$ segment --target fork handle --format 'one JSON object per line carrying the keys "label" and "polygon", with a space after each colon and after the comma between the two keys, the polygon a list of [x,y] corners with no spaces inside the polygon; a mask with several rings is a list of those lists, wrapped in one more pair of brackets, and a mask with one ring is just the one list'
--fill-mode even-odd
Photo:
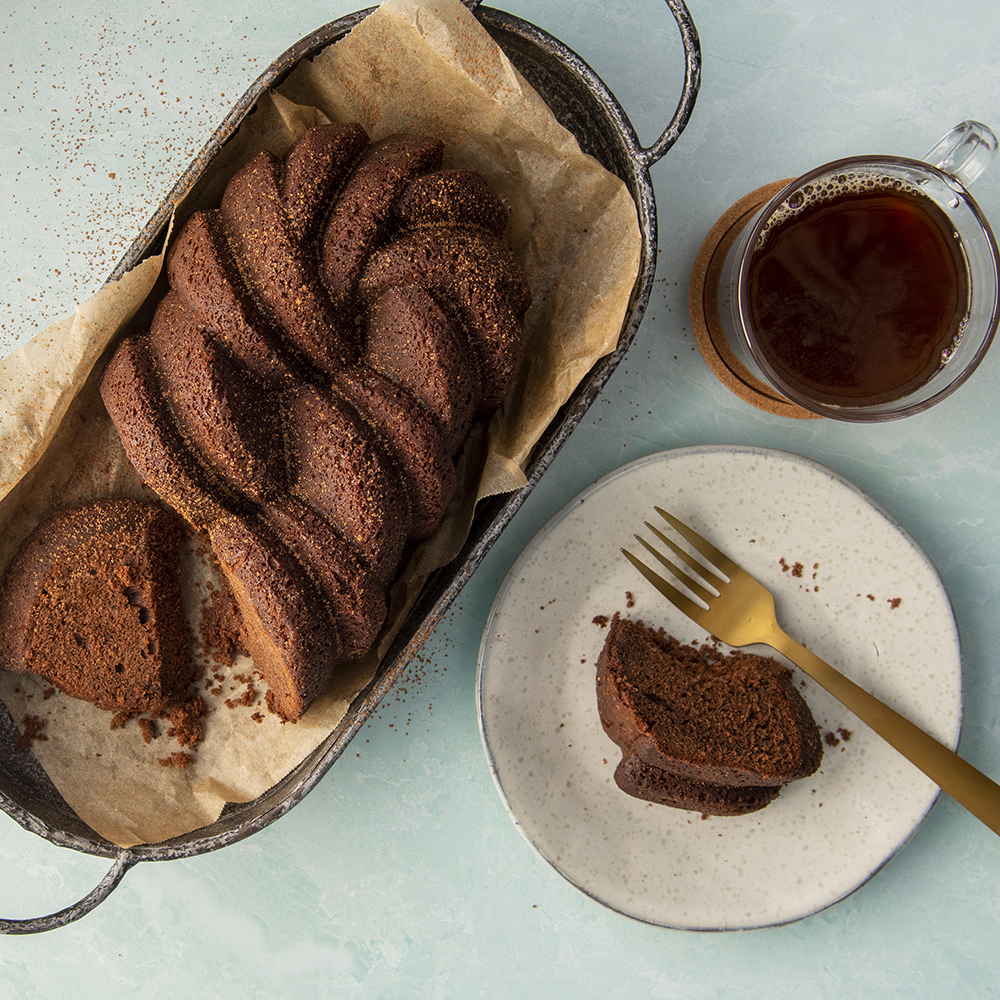
{"label": "fork handle", "polygon": [[1000,834],[1000,786],[945,746],[862,688],[775,626],[774,635],[765,642],[782,653],[843,704],[886,741],[995,833]]}

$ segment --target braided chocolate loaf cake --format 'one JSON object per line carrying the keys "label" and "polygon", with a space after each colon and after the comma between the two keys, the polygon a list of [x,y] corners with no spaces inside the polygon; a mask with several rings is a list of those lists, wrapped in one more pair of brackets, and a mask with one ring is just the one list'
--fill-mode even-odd
{"label": "braided chocolate loaf cake", "polygon": [[489,416],[502,402],[523,357],[521,321],[531,299],[522,271],[504,240],[508,211],[479,173],[442,168],[443,146],[438,140],[398,134],[372,143],[359,125],[321,126],[302,135],[281,159],[263,151],[231,179],[218,209],[193,214],[167,255],[169,290],[158,306],[149,332],[122,340],[102,377],[102,396],[131,462],[159,496],[209,538],[239,605],[248,649],[270,688],[269,707],[288,720],[298,719],[327,684],[338,662],[365,656],[386,619],[386,593],[411,545],[433,534],[455,489],[455,460],[475,419]]}

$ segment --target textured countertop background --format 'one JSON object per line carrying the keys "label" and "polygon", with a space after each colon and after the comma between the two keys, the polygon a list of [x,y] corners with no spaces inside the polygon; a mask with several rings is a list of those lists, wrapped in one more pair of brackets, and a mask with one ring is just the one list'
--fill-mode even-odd
{"label": "textured countertop background", "polygon": [[[1000,840],[944,796],[906,847],[878,875],[846,900],[804,921],[772,930],[709,934],[659,930],[604,909],[557,876],[518,835],[495,791],[478,734],[474,690],[479,641],[496,591],[520,549],[575,493],[623,462],[666,449],[704,443],[757,445],[798,452],[848,477],[899,521],[936,564],[954,605],[964,645],[966,711],[961,752],[985,772],[1000,778],[1000,353],[994,350],[970,384],[936,409],[901,422],[865,428],[825,421],[795,422],[757,412],[718,384],[695,347],[687,314],[687,282],[701,240],[718,217],[749,190],[840,156],[874,151],[919,156],[950,126],[970,116],[1000,128],[1000,23],[993,0],[870,2],[863,0],[690,0],[703,45],[703,85],[692,121],[675,147],[653,170],[661,229],[657,280],[645,321],[627,358],[412,666],[319,786],[287,816],[250,839],[209,855],[136,867],[103,905],[77,923],[40,937],[0,937],[0,998],[119,997],[737,998],[984,997],[1000,995]],[[174,181],[249,83],[295,40],[356,7],[341,0],[231,2],[64,0],[60,5],[9,5],[0,15],[0,222],[0,344],[7,348],[65,314],[100,285]],[[680,81],[676,28],[659,0],[520,0],[495,4],[546,29],[583,55],[615,93],[648,144],[674,112]],[[0,918],[37,916],[75,902],[103,876],[108,862],[49,845],[0,813]],[[986,214],[1000,226],[1000,163],[973,188]]]}

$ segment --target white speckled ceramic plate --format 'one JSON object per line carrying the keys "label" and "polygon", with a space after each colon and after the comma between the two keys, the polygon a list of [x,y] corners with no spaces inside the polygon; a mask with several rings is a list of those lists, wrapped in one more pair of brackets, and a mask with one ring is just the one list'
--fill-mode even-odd
{"label": "white speckled ceramic plate", "polygon": [[874,875],[915,830],[937,798],[938,788],[798,670],[796,676],[823,735],[830,734],[820,771],[783,789],[777,801],[746,817],[710,817],[645,803],[620,792],[612,778],[621,754],[601,728],[596,705],[595,668],[606,633],[592,619],[617,611],[664,628],[684,641],[705,641],[706,635],[655,592],[619,554],[659,504],[686,521],[774,591],[780,621],[791,634],[952,748],[959,742],[962,690],[960,645],[950,602],[933,566],[908,535],[850,483],[815,463],[786,453],[746,448],[704,447],[666,452],[631,464],[595,483],[560,512],[522,552],[496,599],[482,643],[477,688],[480,726],[488,760],[506,807],[525,838],[559,873],[584,892],[617,911],[654,924],[687,929],[734,929],[775,925],[801,918],[840,900]]}

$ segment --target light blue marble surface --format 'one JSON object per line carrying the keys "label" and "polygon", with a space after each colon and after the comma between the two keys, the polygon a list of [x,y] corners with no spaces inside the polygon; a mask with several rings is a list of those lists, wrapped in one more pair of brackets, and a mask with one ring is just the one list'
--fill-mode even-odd
{"label": "light blue marble surface", "polygon": [[[840,904],[796,924],[764,931],[706,934],[658,930],[608,911],[572,888],[537,858],[507,818],[486,766],[476,723],[474,680],[480,638],[493,597],[520,548],[571,496],[622,462],[665,449],[700,443],[753,444],[800,452],[853,480],[901,523],[935,562],[954,603],[965,651],[966,716],[960,751],[978,767],[1000,778],[1000,353],[994,352],[963,391],[924,415],[880,427],[789,421],[756,411],[719,385],[695,348],[686,309],[688,275],[704,235],[726,208],[751,189],[841,155],[876,151],[920,156],[950,125],[971,116],[1000,127],[1000,25],[994,1],[690,0],[704,49],[704,81],[692,122],[672,152],[653,169],[661,227],[657,280],[646,319],[626,360],[407,674],[320,785],[285,818],[243,843],[187,860],[139,865],[104,904],[77,924],[35,938],[0,938],[0,998],[209,997],[467,998],[984,997],[1000,995],[1000,840],[944,796],[917,834],[878,876]],[[9,5],[0,16],[0,253],[4,266],[0,335],[8,346],[65,313],[98,287],[172,183],[249,82],[292,42],[355,7],[341,0],[226,2],[66,0],[58,5]],[[673,23],[658,0],[519,0],[500,6],[549,30],[583,55],[616,93],[645,141],[652,142],[673,112],[679,80]],[[108,862],[51,846],[0,814],[0,917],[37,916],[75,901],[103,876]],[[999,163],[973,189],[986,214],[1000,225]]]}

